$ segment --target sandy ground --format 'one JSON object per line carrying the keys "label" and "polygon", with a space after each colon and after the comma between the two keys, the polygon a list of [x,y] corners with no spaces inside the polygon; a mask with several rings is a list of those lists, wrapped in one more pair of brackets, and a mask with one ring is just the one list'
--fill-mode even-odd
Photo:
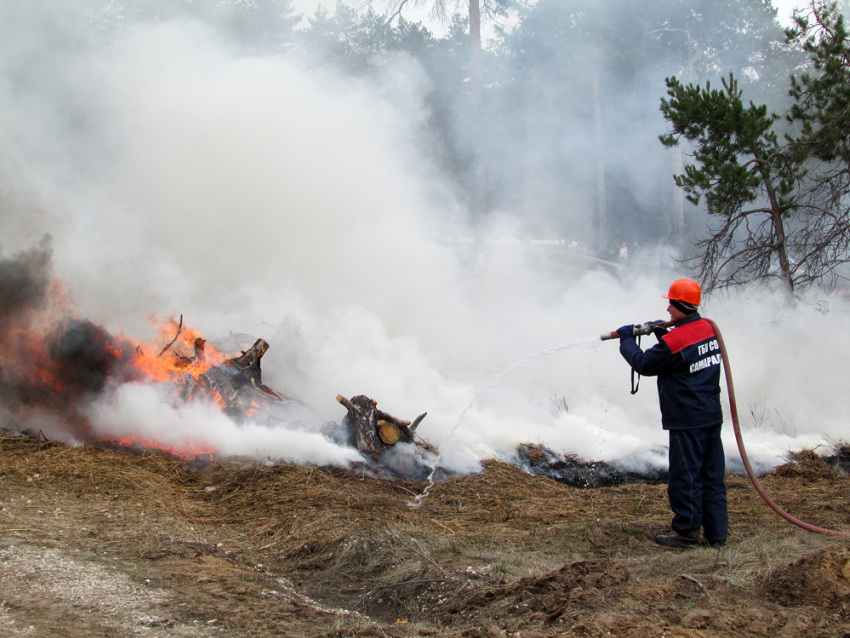
{"label": "sandy ground", "polygon": [[[495,462],[486,463],[484,473],[436,484],[417,508],[411,505],[425,485],[395,482],[361,473],[294,466],[257,467],[227,459],[199,470],[154,453],[141,455],[0,437],[0,636],[78,637],[121,636],[468,636],[473,637],[612,636],[697,638],[755,636],[850,637],[850,545],[847,538],[812,534],[791,526],[769,511],[744,479],[729,476],[731,539],[726,548],[670,551],[651,543],[651,534],[665,530],[669,520],[664,485],[640,485],[580,490]],[[795,516],[832,529],[850,530],[850,481],[812,455],[805,453],[764,480],[768,491]]]}

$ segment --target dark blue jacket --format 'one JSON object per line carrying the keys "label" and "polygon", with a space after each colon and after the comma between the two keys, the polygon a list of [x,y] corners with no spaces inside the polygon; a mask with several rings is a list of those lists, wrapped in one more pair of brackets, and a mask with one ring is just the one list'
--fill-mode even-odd
{"label": "dark blue jacket", "polygon": [[665,334],[658,330],[659,343],[643,353],[633,337],[628,336],[620,338],[620,352],[632,368],[642,376],[658,376],[658,387],[663,429],[668,430],[679,430],[714,426],[722,423],[722,411],[720,399],[720,374],[722,363],[720,348],[712,326],[696,312],[682,319],[675,327]]}

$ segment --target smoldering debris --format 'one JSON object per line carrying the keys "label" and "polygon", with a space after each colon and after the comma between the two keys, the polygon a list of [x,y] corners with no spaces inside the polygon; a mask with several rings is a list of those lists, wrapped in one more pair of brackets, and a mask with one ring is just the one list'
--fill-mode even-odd
{"label": "smoldering debris", "polygon": [[187,369],[168,381],[178,388],[182,399],[191,400],[199,393],[211,398],[219,403],[223,412],[238,423],[243,423],[247,418],[261,417],[268,421],[274,417],[275,406],[284,406],[295,401],[295,397],[278,392],[263,383],[262,378],[261,360],[270,345],[263,339],[256,339],[252,346],[242,351],[239,356],[232,357],[196,376],[192,374],[192,368],[205,360],[205,340],[197,337],[193,342],[195,354],[191,357],[176,355]]}
{"label": "smoldering debris", "polygon": [[799,477],[814,480],[829,476],[833,473],[843,476],[850,474],[850,443],[839,441],[834,443],[824,450],[806,449],[789,453],[786,458],[786,463],[770,470],[771,474]]}
{"label": "smoldering debris", "polygon": [[831,454],[824,458],[824,461],[838,473],[842,475],[846,475],[850,474],[850,443],[840,441],[833,445],[833,449]]}
{"label": "smoldering debris", "polygon": [[134,451],[155,449],[186,462],[209,461],[236,453],[252,455],[257,460],[283,460],[343,465],[362,464],[386,476],[420,481],[429,476],[437,451],[414,435],[423,414],[412,423],[374,409],[374,401],[361,397],[372,409],[350,445],[333,444],[336,437],[318,433],[323,417],[303,400],[278,392],[263,382],[261,361],[270,344],[259,338],[235,356],[226,355],[189,326],[173,320],[157,322],[158,337],[148,344],[113,334],[103,326],[71,315],[52,278],[50,238],[46,237],[39,245],[0,262],[0,281],[3,285],[0,306],[0,433]]}
{"label": "smoldering debris", "polygon": [[438,455],[436,448],[416,435],[416,429],[428,413],[422,413],[412,421],[404,420],[377,409],[377,401],[363,395],[354,396],[350,400],[338,394],[336,400],[348,410],[340,425],[333,421],[325,423],[322,427],[322,433],[336,443],[357,448],[364,457],[391,477],[412,481],[423,481],[433,474]]}
{"label": "smoldering debris", "polygon": [[[263,383],[261,361],[270,345],[261,338],[235,356],[227,356],[182,321],[160,322],[157,341],[138,344],[90,321],[68,316],[67,309],[53,304],[49,240],[0,264],[0,276],[11,284],[4,298],[0,363],[0,433],[133,451],[157,450],[199,467],[234,453],[236,448],[268,463],[290,441],[285,460],[354,465],[385,477],[422,481],[431,475],[437,451],[414,434],[425,413],[411,423],[375,409],[374,400],[356,396],[347,406],[362,418],[344,418],[341,426],[331,422],[334,431],[317,432],[322,419],[316,410],[296,397],[278,392]],[[245,445],[222,444],[222,429],[253,443]]]}
{"label": "smoldering debris", "polygon": [[542,475],[569,486],[583,489],[618,486],[628,484],[656,484],[667,483],[669,473],[664,469],[647,469],[641,472],[624,469],[603,461],[585,461],[573,455],[562,454],[539,444],[523,443],[517,446],[515,463],[530,473]]}

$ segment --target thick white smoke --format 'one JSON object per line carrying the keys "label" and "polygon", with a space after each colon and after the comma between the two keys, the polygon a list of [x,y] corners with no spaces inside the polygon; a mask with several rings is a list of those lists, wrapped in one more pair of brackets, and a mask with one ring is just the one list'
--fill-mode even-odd
{"label": "thick white smoke", "polygon": [[[210,27],[191,21],[130,24],[102,42],[79,47],[72,36],[87,19],[86,7],[45,3],[26,10],[5,5],[0,14],[10,38],[0,42],[0,186],[4,251],[27,247],[48,231],[54,235],[56,273],[72,285],[80,314],[136,337],[146,337],[148,315],[181,315],[211,338],[234,332],[265,338],[272,346],[262,363],[266,384],[296,394],[329,420],[345,414],[333,397],[367,394],[384,410],[407,420],[427,410],[419,433],[443,450],[442,463],[465,472],[490,455],[510,455],[520,441],[538,442],[589,459],[631,458],[635,464],[664,465],[662,432],[653,379],[645,379],[637,396],[629,395],[629,371],[612,342],[575,345],[510,370],[490,391],[482,392],[506,368],[545,349],[584,339],[632,322],[666,318],[663,291],[680,274],[662,251],[649,274],[546,266],[527,258],[530,247],[500,250],[468,269],[436,238],[455,233],[465,216],[422,148],[428,80],[408,57],[387,58],[380,77],[354,79],[311,66],[295,55],[245,56],[223,42]],[[720,323],[729,348],[746,438],[757,463],[779,464],[788,450],[843,438],[849,407],[839,382],[850,338],[842,326],[849,307],[845,299],[832,297],[828,314],[807,303],[790,308],[772,294],[749,292],[708,301],[705,314]],[[350,453],[304,431],[235,424],[202,407],[173,408],[150,387],[128,386],[100,399],[90,410],[94,425],[104,434],[140,433],[168,444],[200,439],[229,453],[317,463],[349,461]],[[726,428],[727,455],[736,457],[731,428]],[[512,232],[509,217],[495,235]]]}
{"label": "thick white smoke", "polygon": [[344,465],[361,459],[355,449],[336,446],[321,435],[289,427],[269,427],[247,422],[236,429],[233,422],[214,405],[200,401],[172,405],[162,388],[139,384],[125,384],[100,398],[89,410],[89,416],[96,435],[107,436],[120,439],[126,437],[141,440],[149,439],[173,449],[182,450],[193,455],[203,450],[226,450],[229,454],[247,456],[259,459],[282,460],[304,464],[329,465]]}

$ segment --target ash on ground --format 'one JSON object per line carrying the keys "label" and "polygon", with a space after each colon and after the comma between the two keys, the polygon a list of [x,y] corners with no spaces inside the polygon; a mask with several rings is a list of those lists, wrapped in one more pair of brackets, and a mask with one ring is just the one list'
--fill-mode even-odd
{"label": "ash on ground", "polygon": [[833,453],[823,458],[824,462],[828,465],[840,475],[846,475],[850,474],[850,444],[840,441],[833,446]]}
{"label": "ash on ground", "polygon": [[517,446],[515,463],[529,473],[542,475],[569,486],[586,489],[618,486],[628,484],[662,484],[668,481],[668,473],[666,469],[648,467],[642,471],[627,470],[615,464],[602,461],[585,461],[574,455],[568,455],[557,452],[539,444],[523,443]]}

